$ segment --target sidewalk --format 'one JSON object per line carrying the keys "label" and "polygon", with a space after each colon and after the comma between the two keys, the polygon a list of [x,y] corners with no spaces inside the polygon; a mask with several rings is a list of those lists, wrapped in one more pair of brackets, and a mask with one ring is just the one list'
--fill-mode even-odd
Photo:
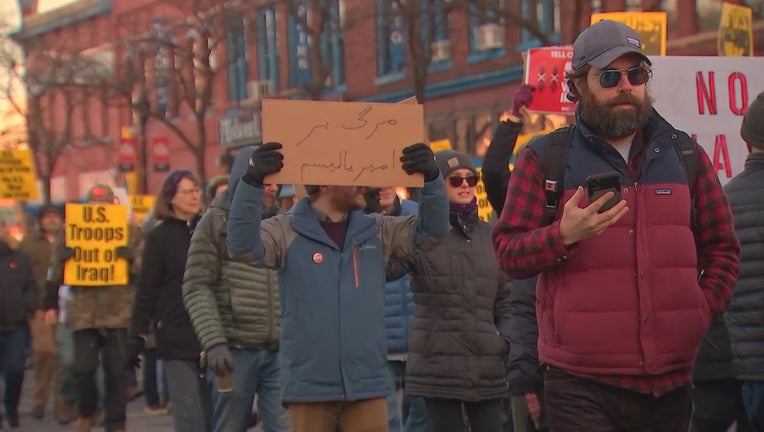
{"label": "sidewalk", "polygon": [[[26,369],[25,379],[20,406],[19,405],[20,428],[9,430],[24,432],[44,432],[67,431],[72,430],[72,424],[65,426],[61,426],[56,423],[52,413],[52,405],[50,401],[44,417],[41,421],[30,417],[32,406],[33,381],[34,377],[31,369]],[[127,425],[127,431],[154,432],[173,432],[172,417],[168,415],[147,415],[143,410],[145,405],[144,400],[141,396],[128,404]],[[103,431],[103,428],[99,427],[93,431]]]}

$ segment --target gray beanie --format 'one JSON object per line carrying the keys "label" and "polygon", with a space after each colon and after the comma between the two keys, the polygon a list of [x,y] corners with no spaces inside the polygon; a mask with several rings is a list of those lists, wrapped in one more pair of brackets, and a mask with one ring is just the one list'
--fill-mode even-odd
{"label": "gray beanie", "polygon": [[452,150],[443,150],[435,153],[435,161],[443,177],[446,178],[452,172],[458,169],[464,168],[469,170],[476,176],[478,175],[471,159],[465,154]]}
{"label": "gray beanie", "polygon": [[764,91],[757,96],[757,97],[750,105],[747,110],[742,122],[740,132],[743,139],[749,144],[754,147],[764,149]]}

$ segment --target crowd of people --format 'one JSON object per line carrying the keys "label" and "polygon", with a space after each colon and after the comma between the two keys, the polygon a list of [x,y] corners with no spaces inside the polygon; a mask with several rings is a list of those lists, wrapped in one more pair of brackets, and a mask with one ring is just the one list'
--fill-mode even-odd
{"label": "crowd of people", "polygon": [[[750,150],[744,171],[722,188],[705,150],[654,110],[647,85],[653,71],[635,30],[607,19],[584,30],[575,41],[572,69],[566,78],[570,99],[579,102],[573,124],[536,138],[517,154],[512,172],[508,166],[535,90],[526,84],[515,91],[511,111],[497,129],[483,161],[482,178],[496,217],[489,223],[479,219],[475,190],[481,176],[468,155],[452,150],[434,152],[423,142],[406,146],[399,161],[404,172],[425,179],[416,201],[399,198],[394,187],[306,185],[306,195],[285,209],[278,200],[280,187],[266,181],[285,166],[280,142],[240,149],[227,178],[215,178],[205,190],[191,171],[174,171],[165,178],[149,218],[129,226],[129,244],[115,251],[130,264],[129,284],[80,287],[63,284],[63,266],[76,252],[65,244],[61,209],[48,205],[39,209],[36,229],[19,244],[0,242],[0,369],[4,384],[4,419],[12,429],[20,426],[18,407],[29,330],[34,358],[34,418],[43,418],[50,398],[56,419],[80,432],[102,425],[107,432],[125,431],[127,400],[134,395],[140,366],[148,414],[171,413],[176,432],[243,432],[259,421],[265,432],[697,431],[764,431],[764,332],[761,223],[764,201],[753,191],[764,174],[764,92],[753,101],[742,120],[741,133]],[[88,204],[114,203],[114,192],[106,185],[95,185],[86,196]],[[596,195],[592,179],[608,177],[615,185]]]}

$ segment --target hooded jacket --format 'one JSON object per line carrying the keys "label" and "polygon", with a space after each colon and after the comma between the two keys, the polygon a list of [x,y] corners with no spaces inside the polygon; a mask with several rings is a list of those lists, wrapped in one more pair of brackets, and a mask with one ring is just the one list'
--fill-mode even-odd
{"label": "hooded jacket", "polygon": [[413,253],[417,247],[430,247],[448,233],[448,206],[442,176],[425,183],[421,193],[419,216],[395,217],[376,214],[366,215],[359,209],[347,215],[348,224],[344,243],[340,248],[326,233],[308,197],[300,200],[289,214],[261,220],[263,190],[246,183],[239,184],[230,211],[227,243],[229,250],[237,260],[278,269],[282,314],[280,346],[282,402],[353,401],[387,396],[390,390],[390,377],[387,369],[384,315],[385,269],[388,260],[402,258]]}

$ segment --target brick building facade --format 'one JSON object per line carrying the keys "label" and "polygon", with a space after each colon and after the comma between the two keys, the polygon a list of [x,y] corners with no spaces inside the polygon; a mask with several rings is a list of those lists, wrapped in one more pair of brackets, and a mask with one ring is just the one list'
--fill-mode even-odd
{"label": "brick building facade", "polygon": [[[421,0],[432,8],[420,33],[427,34],[430,60],[424,97],[425,114],[430,140],[449,138],[456,149],[479,156],[498,122],[499,114],[509,108],[511,96],[522,77],[521,51],[542,44],[538,37],[499,12],[474,6],[460,7],[446,15],[441,8],[458,0]],[[311,36],[299,23],[302,17],[320,13],[308,7],[290,11],[287,5],[301,1],[236,0],[209,4],[229,4],[221,44],[213,54],[216,71],[204,124],[208,143],[204,150],[204,169],[207,178],[226,172],[227,158],[237,146],[260,141],[257,97],[308,97],[299,88],[316,77],[316,55],[306,47]],[[324,61],[330,66],[321,96],[328,100],[398,101],[414,94],[413,64],[408,52],[406,21],[391,0],[332,0],[320,2],[330,8],[325,19],[341,31],[326,32],[320,43]],[[171,1],[149,0],[79,0],[61,8],[37,15],[33,1],[25,0],[24,22],[14,37],[30,53],[41,50],[85,50],[109,63],[117,75],[131,44],[114,44],[133,38],[144,43],[159,32],[178,33],[175,24],[186,18],[180,8],[170,7]],[[69,123],[72,139],[56,166],[52,182],[53,200],[77,198],[96,181],[118,184],[125,180],[118,172],[118,145],[124,130],[134,135],[141,130],[130,108],[109,103],[110,93],[88,95],[86,104],[74,107],[68,117],[66,98],[59,94],[45,100],[47,121],[61,129]],[[177,129],[197,141],[201,127],[187,108],[174,113],[163,95],[169,92],[161,76],[163,60],[159,57],[145,70],[150,79],[149,101],[153,109],[163,109],[171,119],[165,123],[151,117],[145,124],[147,191],[155,194],[166,173],[154,171],[155,162],[167,162],[169,168],[198,170],[192,153],[172,129]],[[645,0],[606,0],[583,2],[552,0],[499,0],[474,4],[501,3],[514,14],[535,23],[549,43],[570,43],[581,28],[587,27],[592,12],[639,10],[656,2]],[[669,16],[668,55],[715,55],[720,0],[672,0],[661,2]],[[760,19],[755,22],[755,45],[760,56],[764,42],[764,26]],[[154,160],[151,153],[154,144],[169,144],[168,159]],[[317,5],[316,0],[301,0],[306,5]],[[186,0],[187,5],[207,0]],[[187,32],[173,37],[194,37]],[[135,164],[145,165],[139,156]]]}

